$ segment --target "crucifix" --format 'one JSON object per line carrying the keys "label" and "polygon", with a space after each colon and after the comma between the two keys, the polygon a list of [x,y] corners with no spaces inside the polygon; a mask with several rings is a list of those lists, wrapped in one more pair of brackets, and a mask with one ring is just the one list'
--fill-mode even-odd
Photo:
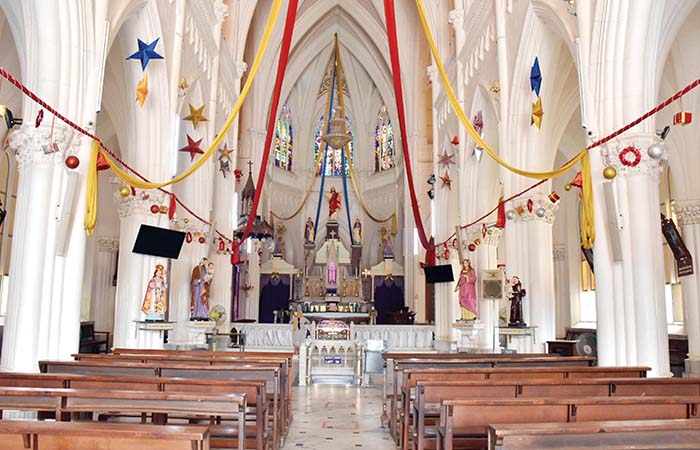
{"label": "crucifix", "polygon": [[249,168],[249,175],[252,175],[252,167],[254,163],[253,164],[252,160],[249,160],[247,164],[248,164]]}
{"label": "crucifix", "polygon": [[336,235],[335,231],[332,231],[329,233],[331,237],[331,240],[335,240],[335,233]]}

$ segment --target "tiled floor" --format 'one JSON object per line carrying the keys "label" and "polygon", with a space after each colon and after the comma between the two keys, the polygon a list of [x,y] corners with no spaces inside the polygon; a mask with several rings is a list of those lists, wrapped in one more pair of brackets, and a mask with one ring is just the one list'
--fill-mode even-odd
{"label": "tiled floor", "polygon": [[315,450],[346,450],[355,449],[378,450],[394,450],[395,447],[387,429],[381,428],[380,422],[381,408],[381,388],[360,388],[348,386],[326,385],[316,385],[308,387],[294,387],[294,419],[285,443],[284,450],[308,449]]}

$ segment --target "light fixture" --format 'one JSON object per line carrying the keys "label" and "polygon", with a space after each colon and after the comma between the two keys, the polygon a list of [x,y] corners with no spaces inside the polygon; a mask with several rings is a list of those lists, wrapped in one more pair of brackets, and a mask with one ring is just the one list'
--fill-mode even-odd
{"label": "light fixture", "polygon": [[336,108],[333,113],[333,117],[330,121],[330,132],[323,136],[322,140],[334,149],[340,149],[345,147],[352,139],[346,132],[345,121],[341,113],[339,108]]}
{"label": "light fixture", "polygon": [[16,125],[20,125],[24,122],[22,118],[15,118],[11,110],[3,103],[0,107],[0,117],[4,117],[6,125],[9,131],[11,129]]}

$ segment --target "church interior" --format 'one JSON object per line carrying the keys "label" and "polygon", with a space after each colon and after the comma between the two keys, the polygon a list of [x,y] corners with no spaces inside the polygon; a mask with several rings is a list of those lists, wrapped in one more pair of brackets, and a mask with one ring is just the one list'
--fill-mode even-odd
{"label": "church interior", "polygon": [[340,449],[700,449],[700,274],[693,269],[700,245],[700,163],[700,44],[700,0],[0,0],[0,323],[0,449]]}

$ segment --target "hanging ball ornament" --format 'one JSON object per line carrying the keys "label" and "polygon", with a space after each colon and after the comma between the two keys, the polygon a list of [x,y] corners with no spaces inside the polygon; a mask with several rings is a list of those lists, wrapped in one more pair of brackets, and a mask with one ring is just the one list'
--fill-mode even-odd
{"label": "hanging ball ornament", "polygon": [[607,166],[603,171],[603,175],[605,179],[611,180],[615,178],[617,174],[617,172],[615,168],[611,166]]}
{"label": "hanging ball ornament", "polygon": [[660,159],[664,154],[665,150],[663,145],[659,143],[653,143],[648,147],[647,152],[648,156],[653,159]]}
{"label": "hanging ball ornament", "polygon": [[158,205],[154,204],[150,207],[150,211],[154,214],[158,214],[160,211],[160,207]]}
{"label": "hanging ball ornament", "polygon": [[517,215],[517,213],[513,210],[508,210],[506,213],[506,217],[510,220],[512,220],[516,219]]}
{"label": "hanging ball ornament", "polygon": [[567,184],[564,186],[564,190],[566,191],[570,191],[572,188],[571,184]]}
{"label": "hanging ball ornament", "polygon": [[119,195],[122,197],[126,197],[130,195],[131,191],[129,187],[125,186],[121,186],[118,191]]}
{"label": "hanging ball ornament", "polygon": [[468,249],[470,252],[474,252],[476,249],[476,245],[472,243],[468,245]]}
{"label": "hanging ball ornament", "polygon": [[188,224],[189,223],[189,219],[188,218],[184,218],[183,220],[184,224]]}
{"label": "hanging ball ornament", "polygon": [[80,162],[80,161],[77,156],[71,155],[66,158],[65,162],[66,166],[70,169],[75,169],[79,166]]}
{"label": "hanging ball ornament", "polygon": [[204,244],[206,242],[206,238],[202,236],[198,238],[198,240],[200,244]]}
{"label": "hanging ball ornament", "polygon": [[543,218],[546,214],[546,210],[542,207],[540,207],[535,210],[535,215],[540,218]]}

